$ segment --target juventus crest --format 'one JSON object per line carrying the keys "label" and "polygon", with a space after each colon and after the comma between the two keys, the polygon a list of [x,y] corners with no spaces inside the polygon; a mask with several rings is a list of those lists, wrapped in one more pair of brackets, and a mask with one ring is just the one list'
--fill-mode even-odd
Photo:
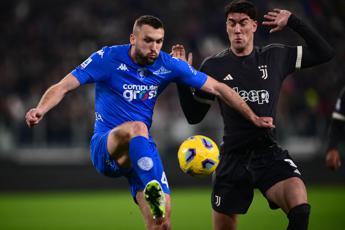
{"label": "juventus crest", "polygon": [[258,67],[262,74],[261,78],[265,80],[268,78],[267,65],[260,65],[262,66],[258,66]]}

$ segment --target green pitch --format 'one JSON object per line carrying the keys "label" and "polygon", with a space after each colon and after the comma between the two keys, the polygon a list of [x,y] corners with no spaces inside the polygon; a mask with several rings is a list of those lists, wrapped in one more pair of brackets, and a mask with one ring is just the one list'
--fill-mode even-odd
{"label": "green pitch", "polygon": [[[80,229],[84,230],[105,229],[127,230],[144,229],[142,218],[138,209],[131,199],[128,191],[110,191],[98,192],[59,192],[53,193],[49,192],[35,193],[0,193],[0,229],[5,230],[23,229],[27,230],[52,229],[75,230]],[[209,199],[210,189],[199,188],[191,189],[172,189],[172,223],[173,229],[181,230],[188,229],[212,229],[211,220],[211,211]],[[310,229],[315,230],[324,229],[341,230],[345,229],[345,187],[309,187],[309,199],[312,206],[312,211],[310,221]],[[287,224],[286,216],[280,211],[271,211],[260,193],[256,193],[254,201],[248,213],[240,218],[239,230],[254,230],[285,229]]]}

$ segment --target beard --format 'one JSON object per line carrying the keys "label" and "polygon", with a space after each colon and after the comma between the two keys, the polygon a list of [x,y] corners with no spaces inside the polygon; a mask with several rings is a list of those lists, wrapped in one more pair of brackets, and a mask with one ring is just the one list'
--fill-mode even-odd
{"label": "beard", "polygon": [[148,65],[149,65],[153,64],[156,59],[157,59],[158,55],[157,54],[154,58],[150,57],[149,58],[149,54],[146,55],[137,48],[135,50],[135,59],[137,60],[138,64],[143,66]]}

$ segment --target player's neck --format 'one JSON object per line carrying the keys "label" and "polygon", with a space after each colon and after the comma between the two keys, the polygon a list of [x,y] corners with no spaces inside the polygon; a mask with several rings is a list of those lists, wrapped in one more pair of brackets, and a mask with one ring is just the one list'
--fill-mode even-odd
{"label": "player's neck", "polygon": [[251,54],[254,48],[254,46],[255,45],[251,44],[249,45],[243,49],[236,49],[231,46],[230,48],[233,53],[237,56],[247,56]]}
{"label": "player's neck", "polygon": [[136,64],[138,64],[138,61],[136,57],[134,48],[132,45],[129,51],[129,55],[132,61]]}

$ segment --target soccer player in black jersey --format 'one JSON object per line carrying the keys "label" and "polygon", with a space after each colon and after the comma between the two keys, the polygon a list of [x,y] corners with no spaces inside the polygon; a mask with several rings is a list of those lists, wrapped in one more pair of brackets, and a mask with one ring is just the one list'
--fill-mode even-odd
{"label": "soccer player in black jersey", "polygon": [[[258,128],[251,124],[232,108],[218,99],[224,123],[223,152],[213,182],[212,202],[213,210],[213,223],[214,229],[236,229],[237,214],[242,214],[246,213],[252,201],[254,188],[258,188],[266,198],[272,209],[281,208],[286,214],[289,220],[288,229],[307,229],[310,209],[307,199],[307,192],[299,170],[289,155],[287,150],[282,149],[276,142],[274,130]],[[225,7],[226,27],[231,47],[216,55],[208,58],[202,63],[201,70],[233,88],[250,106],[258,115],[271,117],[275,118],[278,99],[282,83],[286,77],[297,69],[309,67],[328,61],[333,57],[334,51],[320,35],[290,12],[286,10],[275,9],[264,16],[265,20],[262,24],[273,28],[269,32],[276,32],[288,27],[298,33],[305,41],[307,45],[289,46],[278,44],[273,44],[263,47],[255,47],[253,41],[257,26],[255,6],[251,2],[244,0],[235,0]],[[181,105],[189,123],[195,124],[201,121],[209,109],[214,96],[197,91],[192,91],[188,88],[178,85]],[[186,60],[184,46],[177,45],[172,47],[172,55]]]}
{"label": "soccer player in black jersey", "polygon": [[328,139],[328,143],[326,155],[326,166],[334,170],[338,169],[341,165],[341,160],[338,148],[338,145],[343,136],[343,132],[345,123],[345,86],[341,91],[336,103],[334,110],[332,114],[332,120],[329,128]]}

